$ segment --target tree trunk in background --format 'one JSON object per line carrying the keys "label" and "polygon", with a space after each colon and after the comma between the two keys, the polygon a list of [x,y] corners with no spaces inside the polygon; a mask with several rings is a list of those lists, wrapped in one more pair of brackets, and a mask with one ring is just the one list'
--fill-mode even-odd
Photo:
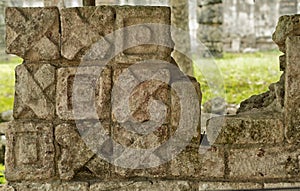
{"label": "tree trunk in background", "polygon": [[182,53],[181,53],[177,51],[173,51],[173,56],[176,61],[183,72],[188,75],[193,76],[193,72],[192,61],[187,57],[183,54],[185,52],[190,52],[190,45],[189,24],[189,0],[170,0],[170,4],[172,11],[172,17],[171,15],[172,22],[172,26],[177,28],[183,30],[184,32],[180,34],[176,33],[176,32],[172,34],[175,44],[175,49],[177,49],[181,51]]}

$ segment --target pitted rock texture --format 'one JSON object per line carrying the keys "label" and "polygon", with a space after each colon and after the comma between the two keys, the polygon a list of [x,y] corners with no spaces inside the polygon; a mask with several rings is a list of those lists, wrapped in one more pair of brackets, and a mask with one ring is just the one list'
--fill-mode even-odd
{"label": "pitted rock texture", "polygon": [[33,180],[43,180],[51,178],[55,175],[55,152],[54,143],[53,126],[51,123],[42,121],[38,122],[17,121],[13,121],[10,126],[6,133],[7,144],[6,151],[6,171],[5,176],[8,181]]}
{"label": "pitted rock texture", "polygon": [[299,61],[300,55],[299,57],[300,39],[297,35],[294,37],[290,37],[286,40],[287,54],[287,60],[285,82],[285,120],[287,131],[286,129],[286,134],[288,141],[298,143],[300,135],[299,131],[300,127],[300,93],[299,95],[300,89],[300,66]]}
{"label": "pitted rock texture", "polygon": [[6,10],[6,52],[11,54],[15,54],[26,60],[34,61],[49,60],[55,60],[60,58],[60,37],[59,30],[60,26],[59,19],[59,10],[53,7],[49,8],[20,8],[8,7]]}
{"label": "pitted rock texture", "polygon": [[25,63],[16,67],[16,77],[14,110],[13,115],[15,119],[30,119],[34,118],[43,119],[53,119],[55,114],[55,96],[56,86],[55,82],[56,68],[48,64],[42,64],[44,65],[36,64],[25,64]]}

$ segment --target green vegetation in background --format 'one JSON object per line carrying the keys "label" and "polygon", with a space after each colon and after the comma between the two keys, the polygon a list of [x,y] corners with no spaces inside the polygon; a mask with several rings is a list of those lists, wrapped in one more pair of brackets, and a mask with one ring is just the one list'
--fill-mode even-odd
{"label": "green vegetation in background", "polygon": [[0,184],[5,184],[6,182],[6,180],[4,176],[5,166],[2,164],[0,164]]}
{"label": "green vegetation in background", "polygon": [[0,60],[0,113],[4,111],[11,110],[12,110],[13,106],[14,94],[14,86],[15,80],[14,69],[17,65],[22,63],[21,59],[17,57],[10,57],[10,59],[8,60]]}
{"label": "green vegetation in background", "polygon": [[[250,97],[251,95],[260,94],[267,91],[270,84],[278,81],[281,74],[283,73],[279,71],[279,61],[280,51],[267,51],[269,52],[264,52],[248,53],[244,54],[240,53],[225,53],[223,58],[214,60],[220,71],[223,77],[225,88],[225,100],[229,103],[238,104],[242,101]],[[214,97],[209,88],[207,82],[197,67],[194,67],[195,75],[198,81],[200,82],[203,95],[202,102],[203,103]]]}

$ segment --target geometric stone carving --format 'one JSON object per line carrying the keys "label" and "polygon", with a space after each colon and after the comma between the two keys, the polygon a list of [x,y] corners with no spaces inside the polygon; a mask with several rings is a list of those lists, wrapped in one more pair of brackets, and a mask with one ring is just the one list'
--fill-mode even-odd
{"label": "geometric stone carving", "polygon": [[14,110],[14,119],[27,119],[32,118],[47,119],[51,119],[54,117],[55,107],[54,109],[55,91],[55,68],[49,64],[38,65],[36,64],[23,64],[16,67],[16,86]]}
{"label": "geometric stone carving", "polygon": [[[70,60],[79,59],[91,45],[102,39],[106,35],[113,32],[114,28],[115,18],[115,11],[113,7],[101,6],[96,7],[87,7],[64,9],[61,11],[62,31],[62,56]],[[106,51],[109,52],[110,48]],[[105,56],[105,52],[103,55]]]}
{"label": "geometric stone carving", "polygon": [[109,68],[105,67],[98,67],[94,66],[92,67],[80,67],[78,68],[74,67],[62,68],[58,69],[57,80],[56,112],[60,119],[68,120],[81,119],[110,119],[110,100],[111,78],[111,73]]}
{"label": "geometric stone carving", "polygon": [[60,42],[59,25],[59,13],[58,9],[54,7],[48,8],[18,8],[12,7],[6,9],[6,41],[7,53],[15,54],[26,60],[34,61],[49,60],[54,60],[59,58],[60,56],[59,46]]}
{"label": "geometric stone carving", "polygon": [[288,37],[286,41],[287,57],[285,80],[285,96],[284,100],[285,108],[285,121],[287,130],[286,131],[287,140],[293,143],[298,143],[300,138],[300,81],[300,64],[299,60],[300,58],[299,53],[300,43],[300,39],[297,35],[297,37]]}
{"label": "geometric stone carving", "polygon": [[53,143],[53,127],[51,123],[43,122],[33,122],[15,121],[11,123],[10,127],[7,132],[6,137],[7,141],[6,162],[6,179],[10,181],[25,180],[37,180],[48,179],[54,176],[55,169],[54,162],[55,151]]}
{"label": "geometric stone carving", "polygon": [[59,145],[61,150],[61,154],[58,160],[58,170],[60,178],[64,180],[71,180],[75,175],[77,171],[81,168],[95,155],[85,144],[73,125],[67,124],[62,124],[55,127],[55,138]]}
{"label": "geometric stone carving", "polygon": [[[126,6],[122,7],[116,7],[116,29],[122,29],[123,33],[118,36],[116,42],[119,43],[116,48],[119,48],[126,56],[117,57],[117,61],[121,63],[127,63],[129,64],[136,60],[147,59],[157,59],[166,60],[170,55],[173,50],[174,43],[171,38],[171,35],[169,27],[165,27],[170,24],[170,15],[171,13],[169,8],[161,7],[144,7],[140,6],[134,7],[129,7]],[[153,23],[157,24],[166,25],[166,26],[159,27],[148,25],[148,23]],[[156,17],[156,15],[160,15],[160,17]],[[134,28],[131,27],[135,24]],[[158,51],[161,54],[157,54]]]}

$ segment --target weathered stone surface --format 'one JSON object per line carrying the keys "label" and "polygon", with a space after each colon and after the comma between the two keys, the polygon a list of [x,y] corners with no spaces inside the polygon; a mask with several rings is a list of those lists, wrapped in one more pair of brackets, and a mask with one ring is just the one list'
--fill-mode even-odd
{"label": "weathered stone surface", "polygon": [[172,177],[189,178],[193,177],[196,178],[206,177],[207,178],[223,178],[225,170],[224,155],[224,150],[214,147],[213,147],[209,149],[204,153],[199,153],[198,148],[192,148],[182,152],[175,158],[170,162],[170,174]]}
{"label": "weathered stone surface", "polygon": [[80,67],[76,68],[74,67],[62,68],[58,69],[57,80],[56,112],[60,119],[70,120],[77,119],[109,119],[110,115],[110,102],[111,80],[111,70],[106,67]]}
{"label": "weathered stone surface", "polygon": [[[90,7],[70,8],[61,10],[61,16],[62,38],[62,56],[70,60],[74,59],[78,59],[84,54],[86,49],[90,47],[93,44],[100,40],[106,35],[113,32],[114,28],[115,18],[115,10],[113,7],[103,6],[96,7]],[[113,47],[114,46],[109,46],[109,48],[105,48],[103,52],[103,58],[110,55],[108,55]],[[101,60],[101,55],[98,59]]]}
{"label": "weathered stone surface", "polygon": [[212,144],[237,144],[235,145],[244,144],[251,144],[262,143],[266,144],[281,143],[284,141],[284,127],[281,115],[275,115],[260,113],[253,113],[251,114],[247,114],[234,116],[218,117],[210,119],[208,123],[207,130],[208,141]]}
{"label": "weathered stone surface", "polygon": [[[147,59],[160,59],[165,60],[170,57],[174,44],[171,38],[171,33],[169,27],[163,25],[170,25],[170,19],[171,11],[169,7],[148,7],[138,6],[134,7],[126,6],[116,7],[116,29],[123,29],[123,33],[118,37],[120,42],[122,42],[118,47],[118,52],[123,52],[126,56],[117,57],[118,62],[125,63],[131,63],[137,60],[141,57]],[[153,23],[155,25],[149,25],[149,23]],[[161,17],[157,17],[158,14]]]}
{"label": "weathered stone surface", "polygon": [[30,119],[28,118],[36,119],[34,118],[43,119],[53,119],[55,112],[54,101],[55,103],[55,68],[49,64],[38,65],[32,64],[24,64],[17,66],[16,71],[15,99],[14,108],[14,119]]}
{"label": "weathered stone surface", "polygon": [[258,95],[254,95],[244,101],[241,102],[240,107],[237,112],[238,113],[260,112],[268,112],[270,113],[277,112],[279,113],[283,111],[284,104],[285,84],[285,73],[283,73],[278,82],[274,83],[269,86],[269,91],[266,92]]}
{"label": "weathered stone surface", "polygon": [[300,15],[285,15],[280,17],[276,27],[276,31],[274,33],[272,37],[273,41],[279,46],[279,50],[285,53],[286,51],[286,45],[285,43],[287,38],[293,36],[299,36],[300,34],[300,24],[299,26]]}
{"label": "weathered stone surface", "polygon": [[284,189],[293,188],[295,189],[300,187],[300,183],[298,182],[284,182],[280,183],[265,183],[264,185],[264,189],[271,189],[269,188],[275,189],[282,188]]}
{"label": "weathered stone surface", "polygon": [[202,24],[222,24],[223,22],[223,5],[221,4],[214,4],[212,5],[199,7],[197,11],[198,11],[198,22]]}
{"label": "weathered stone surface", "polygon": [[58,171],[61,179],[66,180],[70,180],[75,176],[79,169],[83,167],[94,155],[90,148],[88,148],[73,125],[69,124],[62,124],[55,127],[55,139],[58,143],[60,146],[61,154],[58,160]]}
{"label": "weathered stone surface", "polygon": [[300,131],[300,93],[299,95],[300,89],[300,65],[299,61],[300,57],[299,53],[300,43],[300,37],[289,37],[286,42],[287,52],[287,61],[285,79],[285,99],[284,97],[285,103],[285,120],[287,131],[286,129],[286,134],[288,141],[295,142],[299,143]]}
{"label": "weathered stone surface", "polygon": [[60,50],[59,17],[59,13],[58,9],[54,7],[42,8],[20,8],[8,7],[6,10],[6,52],[12,54],[16,54],[24,59],[33,61],[50,60],[54,60],[60,58]]}
{"label": "weathered stone surface", "polygon": [[6,171],[5,175],[7,180],[11,181],[24,180],[37,180],[48,179],[54,176],[55,168],[54,163],[54,159],[55,151],[53,143],[53,127],[51,123],[39,122],[29,122],[15,121],[11,123],[9,130],[7,130],[6,135],[7,143],[5,161],[6,167]]}
{"label": "weathered stone surface", "polygon": [[15,191],[89,191],[89,184],[84,182],[69,182],[63,183],[55,182],[53,183],[21,183],[13,184]]}
{"label": "weathered stone surface", "polygon": [[159,191],[163,190],[168,191],[178,191],[189,190],[193,190],[193,188],[192,184],[187,181],[146,181],[138,182],[132,181],[129,181],[125,182],[109,182],[99,183],[91,185],[90,190],[91,191],[104,191],[108,190],[117,191],[133,191],[131,190],[147,191],[151,190],[152,191]]}
{"label": "weathered stone surface", "polygon": [[203,191],[212,190],[216,191],[217,190],[233,190],[256,189],[262,189],[263,187],[263,185],[262,184],[254,183],[239,183],[221,182],[200,182],[199,185],[199,191]]}
{"label": "weathered stone surface", "polygon": [[6,185],[0,185],[0,191],[15,191],[15,190],[12,186]]}
{"label": "weathered stone surface", "polygon": [[170,70],[162,68],[159,64],[150,65],[146,63],[127,68],[115,68],[113,77],[114,85],[112,93],[112,121],[119,124],[113,125],[113,136],[116,141],[124,146],[128,147],[130,146],[134,148],[148,148],[157,147],[168,139],[168,125],[170,118],[170,106],[169,102],[170,98],[170,90],[168,87],[171,77]]}
{"label": "weathered stone surface", "polygon": [[236,149],[231,149],[229,153],[228,162],[229,173],[229,177],[233,179],[246,180],[253,179],[258,180],[280,178],[284,178],[299,177],[299,165],[298,163],[300,150],[296,148],[290,147],[284,146],[286,147],[278,147],[270,148],[264,147],[258,148]]}

